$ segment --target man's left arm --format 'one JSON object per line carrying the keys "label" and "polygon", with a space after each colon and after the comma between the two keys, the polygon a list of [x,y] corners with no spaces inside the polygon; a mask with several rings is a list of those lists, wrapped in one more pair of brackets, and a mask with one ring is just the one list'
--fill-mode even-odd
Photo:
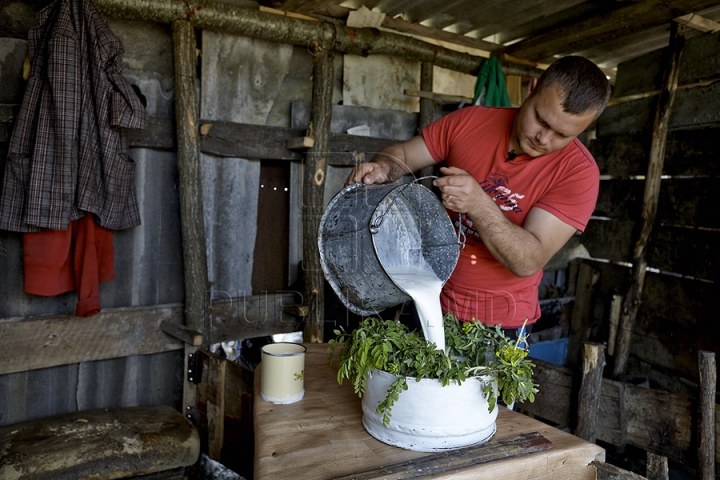
{"label": "man's left arm", "polygon": [[444,205],[451,210],[468,215],[484,244],[497,260],[517,276],[522,277],[531,276],[543,268],[556,252],[560,250],[576,231],[575,227],[564,222],[554,215],[538,207],[533,207],[528,213],[522,227],[511,222],[489,195],[485,193],[474,178],[459,168],[450,167],[441,169],[445,176],[435,180],[435,185],[440,188]]}

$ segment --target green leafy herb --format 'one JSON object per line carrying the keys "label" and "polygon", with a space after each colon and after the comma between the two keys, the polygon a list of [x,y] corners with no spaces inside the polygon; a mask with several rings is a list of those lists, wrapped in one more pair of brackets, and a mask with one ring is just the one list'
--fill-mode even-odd
{"label": "green leafy herb", "polygon": [[377,414],[382,415],[385,426],[389,424],[392,407],[402,391],[407,389],[407,378],[414,378],[418,381],[424,378],[438,379],[443,386],[453,382],[460,384],[471,376],[482,382],[483,375],[496,379],[498,389],[496,393],[491,382],[483,382],[483,392],[489,403],[489,411],[494,410],[498,394],[506,404],[528,400],[533,401],[538,386],[532,382],[532,369],[535,365],[527,358],[527,351],[517,346],[518,342],[527,342],[524,336],[517,341],[507,338],[499,326],[491,327],[476,321],[470,322],[459,322],[451,312],[444,316],[447,355],[425,340],[421,332],[410,332],[406,326],[392,321],[370,317],[363,320],[358,327],[350,333],[339,330],[334,331],[336,338],[330,340],[328,364],[332,365],[335,349],[340,346],[338,353],[339,367],[337,378],[340,385],[345,378],[352,382],[356,394],[361,398],[366,389],[368,372],[375,369],[388,372],[399,377],[390,386],[387,396],[377,407]]}

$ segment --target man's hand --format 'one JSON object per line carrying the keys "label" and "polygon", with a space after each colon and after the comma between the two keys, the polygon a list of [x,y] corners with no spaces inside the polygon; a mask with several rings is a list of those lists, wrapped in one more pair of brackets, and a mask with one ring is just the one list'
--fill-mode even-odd
{"label": "man's hand", "polygon": [[539,271],[577,230],[550,213],[537,207],[531,208],[522,226],[516,225],[509,220],[489,195],[485,193],[475,179],[461,169],[451,167],[440,169],[445,176],[435,180],[434,184],[441,190],[444,207],[459,213],[466,213],[472,222],[482,241],[495,258],[518,277],[528,277]]}
{"label": "man's hand", "polygon": [[435,161],[430,154],[422,136],[416,136],[409,140],[387,146],[378,151],[368,163],[358,164],[346,180],[345,186],[357,183],[373,184],[390,183],[405,175],[410,174],[421,169],[435,164]]}
{"label": "man's hand", "polygon": [[355,167],[345,182],[345,186],[357,183],[372,184],[380,184],[389,182],[390,166],[385,162],[370,162],[359,164]]}
{"label": "man's hand", "polygon": [[435,180],[433,183],[441,192],[441,196],[443,204],[446,208],[458,213],[467,213],[472,215],[479,210],[481,200],[490,200],[487,196],[478,183],[472,176],[463,170],[455,167],[443,167],[439,170],[444,176]]}

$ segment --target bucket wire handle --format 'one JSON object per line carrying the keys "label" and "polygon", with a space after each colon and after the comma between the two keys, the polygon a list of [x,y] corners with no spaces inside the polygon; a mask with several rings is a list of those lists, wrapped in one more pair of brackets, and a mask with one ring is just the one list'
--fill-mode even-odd
{"label": "bucket wire handle", "polygon": [[465,228],[463,224],[463,220],[464,214],[459,212],[458,217],[458,227],[457,231],[458,235],[458,243],[460,246],[460,250],[464,250],[466,243],[467,238],[466,237]]}
{"label": "bucket wire handle", "polygon": [[379,232],[379,228],[383,221],[385,216],[389,211],[392,206],[399,197],[407,187],[422,180],[430,178],[438,178],[440,177],[431,175],[418,178],[406,184],[399,188],[399,191],[382,214],[378,215],[369,227],[371,234],[375,234]]}

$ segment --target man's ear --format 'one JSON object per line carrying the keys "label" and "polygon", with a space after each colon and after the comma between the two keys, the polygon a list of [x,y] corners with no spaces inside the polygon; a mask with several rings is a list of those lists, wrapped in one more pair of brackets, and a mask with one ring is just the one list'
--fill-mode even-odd
{"label": "man's ear", "polygon": [[527,100],[532,94],[534,92],[537,85],[538,79],[537,77],[532,77],[529,81],[527,87],[527,88],[524,99]]}

